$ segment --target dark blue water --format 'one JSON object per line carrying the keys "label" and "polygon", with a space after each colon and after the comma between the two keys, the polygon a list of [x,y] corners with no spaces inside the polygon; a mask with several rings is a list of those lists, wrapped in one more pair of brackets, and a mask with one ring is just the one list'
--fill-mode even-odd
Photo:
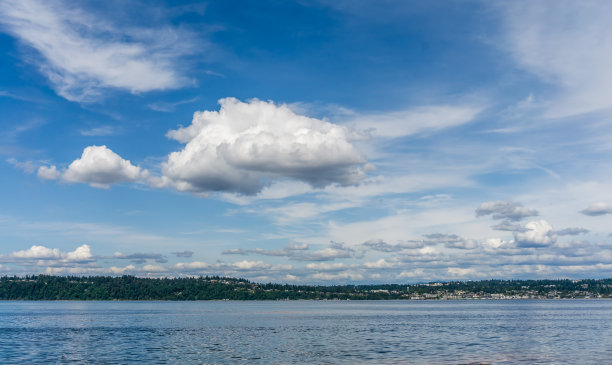
{"label": "dark blue water", "polygon": [[286,363],[458,364],[481,363],[504,364],[612,364],[612,300],[526,300],[518,301],[381,301],[209,302],[0,302],[0,364],[89,364],[141,363],[145,364]]}

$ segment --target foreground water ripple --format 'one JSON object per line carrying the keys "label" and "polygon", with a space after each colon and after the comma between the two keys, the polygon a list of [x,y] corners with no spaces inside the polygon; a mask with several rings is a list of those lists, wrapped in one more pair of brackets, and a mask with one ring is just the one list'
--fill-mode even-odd
{"label": "foreground water ripple", "polygon": [[414,301],[318,302],[314,301],[280,302],[0,302],[0,363],[5,364],[222,364],[245,363],[276,364],[352,364],[356,363],[391,364],[557,364],[597,364],[612,363],[612,300],[551,300],[547,301],[442,301],[418,302]]}

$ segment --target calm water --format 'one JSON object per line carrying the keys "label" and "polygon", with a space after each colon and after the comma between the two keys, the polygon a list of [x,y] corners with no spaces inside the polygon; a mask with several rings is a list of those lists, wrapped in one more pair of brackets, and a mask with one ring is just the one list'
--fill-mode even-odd
{"label": "calm water", "polygon": [[231,302],[0,302],[0,364],[69,363],[142,363],[146,364],[273,363],[311,363],[466,364],[470,363],[523,364],[612,364],[612,300],[552,300],[548,301],[356,301]]}

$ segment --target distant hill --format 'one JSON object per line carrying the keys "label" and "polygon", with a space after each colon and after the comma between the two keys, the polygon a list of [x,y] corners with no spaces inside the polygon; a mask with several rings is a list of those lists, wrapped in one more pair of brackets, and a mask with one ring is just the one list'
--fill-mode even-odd
{"label": "distant hill", "polygon": [[498,280],[437,282],[405,285],[395,284],[371,285],[350,285],[328,286],[268,284],[255,283],[242,279],[222,277],[174,278],[140,278],[132,276],[111,277],[102,276],[79,277],[39,275],[22,277],[0,277],[0,300],[381,300],[398,299],[413,300],[436,299],[522,299],[571,298],[612,298],[612,279],[558,280]]}

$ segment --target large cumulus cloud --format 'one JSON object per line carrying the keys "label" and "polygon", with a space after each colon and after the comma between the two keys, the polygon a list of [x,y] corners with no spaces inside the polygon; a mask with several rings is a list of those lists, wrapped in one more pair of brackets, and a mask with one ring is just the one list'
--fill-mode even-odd
{"label": "large cumulus cloud", "polygon": [[294,113],[289,107],[255,99],[244,103],[234,98],[220,99],[220,110],[196,112],[191,125],[168,132],[168,137],[185,144],[184,149],[170,154],[167,161],[162,166],[163,176],[156,185],[172,186],[178,190],[202,193],[213,191],[227,191],[249,194],[258,193],[270,180],[286,178],[301,180],[319,188],[334,183],[348,185],[360,181],[365,175],[366,161],[351,142],[352,138],[350,130],[345,127]]}

